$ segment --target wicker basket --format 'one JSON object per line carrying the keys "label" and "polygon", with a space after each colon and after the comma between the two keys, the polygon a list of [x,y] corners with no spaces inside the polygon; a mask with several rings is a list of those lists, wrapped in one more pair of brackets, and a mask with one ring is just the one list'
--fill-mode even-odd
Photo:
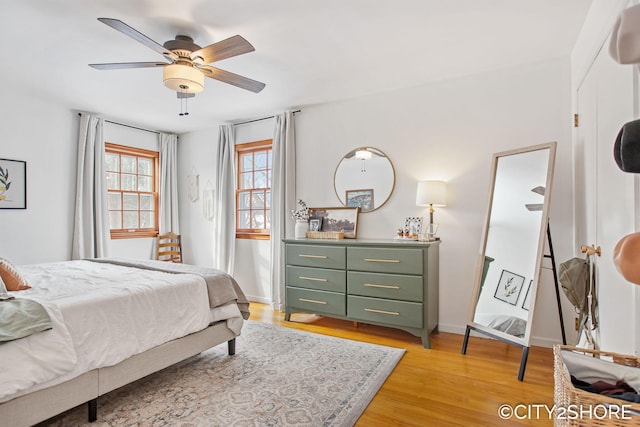
{"label": "wicker basket", "polygon": [[[603,351],[556,345],[553,350],[554,354],[554,401],[556,409],[554,413],[554,426],[636,426],[640,425],[640,404],[582,390],[573,386],[570,376],[564,364],[561,350],[569,350],[587,356],[611,359],[611,363],[634,367],[640,367],[640,359],[630,356]],[[586,417],[567,416],[566,412],[564,418],[558,408],[588,409],[597,407],[599,409],[593,413],[599,416]],[[620,409],[624,404],[626,409],[626,419],[614,417],[602,416],[610,405]],[[630,414],[630,411],[638,411],[638,414]]]}
{"label": "wicker basket", "polygon": [[306,236],[310,239],[326,239],[335,240],[344,239],[345,233],[342,231],[337,232],[307,231]]}

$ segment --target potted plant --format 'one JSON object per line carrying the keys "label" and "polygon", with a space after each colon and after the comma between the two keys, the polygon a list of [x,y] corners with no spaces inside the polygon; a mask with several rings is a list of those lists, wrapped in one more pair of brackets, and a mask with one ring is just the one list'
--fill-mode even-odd
{"label": "potted plant", "polygon": [[298,209],[291,211],[293,217],[296,221],[294,232],[295,238],[298,239],[306,238],[306,233],[309,228],[308,219],[309,221],[309,210],[304,201],[298,198]]}

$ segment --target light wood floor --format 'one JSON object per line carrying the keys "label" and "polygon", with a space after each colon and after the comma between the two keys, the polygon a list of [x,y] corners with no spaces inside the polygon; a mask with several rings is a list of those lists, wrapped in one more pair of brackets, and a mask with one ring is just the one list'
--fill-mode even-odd
{"label": "light wood floor", "polygon": [[309,314],[293,314],[290,322],[284,322],[284,313],[275,312],[267,305],[251,302],[251,319],[306,331],[405,349],[406,353],[355,425],[359,427],[414,426],[445,426],[554,425],[543,407],[540,411],[540,416],[529,419],[515,419],[503,420],[498,415],[498,408],[504,404],[547,405],[550,409],[553,404],[553,356],[550,348],[531,347],[523,383],[516,380],[522,351],[518,348],[498,341],[482,338],[471,338],[465,355],[461,355],[462,335],[442,333],[432,335],[432,350],[424,349],[419,338],[403,331],[359,323],[356,328],[353,322],[316,316]]}

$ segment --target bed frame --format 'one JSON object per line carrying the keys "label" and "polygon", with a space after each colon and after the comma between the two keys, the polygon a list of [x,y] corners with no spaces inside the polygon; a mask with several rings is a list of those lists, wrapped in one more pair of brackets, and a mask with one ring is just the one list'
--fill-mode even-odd
{"label": "bed frame", "polygon": [[217,345],[228,342],[228,355],[235,355],[235,335],[226,325],[226,321],[219,321],[203,330],[163,344],[131,357],[113,366],[93,370],[63,383],[22,396],[0,404],[0,419],[3,425],[20,426],[31,426],[84,403],[88,404],[89,422],[97,420],[97,398],[109,392],[186,359]]}

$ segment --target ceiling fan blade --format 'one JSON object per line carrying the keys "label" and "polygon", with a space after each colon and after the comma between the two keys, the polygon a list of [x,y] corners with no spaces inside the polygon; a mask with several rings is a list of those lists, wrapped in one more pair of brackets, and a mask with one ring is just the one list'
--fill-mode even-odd
{"label": "ceiling fan blade", "polygon": [[178,58],[176,54],[168,50],[161,45],[125,23],[117,19],[107,18],[96,18],[101,22],[126,35],[130,37],[160,54],[165,56],[174,60]]}
{"label": "ceiling fan blade", "polygon": [[197,68],[202,71],[205,76],[217,80],[257,93],[261,91],[265,86],[265,84],[255,80],[211,66],[201,66]]}
{"label": "ceiling fan blade", "polygon": [[127,69],[136,68],[141,68],[162,67],[171,64],[162,62],[129,62],[125,63],[107,63],[93,64],[89,64],[90,67],[101,70]]}
{"label": "ceiling fan blade", "polygon": [[191,59],[202,58],[202,63],[207,64],[229,58],[254,51],[256,50],[249,42],[240,35],[237,35],[202,48],[191,53]]}
{"label": "ceiling fan blade", "polygon": [[544,196],[545,194],[545,187],[541,186],[534,187],[531,191],[537,194]]}

